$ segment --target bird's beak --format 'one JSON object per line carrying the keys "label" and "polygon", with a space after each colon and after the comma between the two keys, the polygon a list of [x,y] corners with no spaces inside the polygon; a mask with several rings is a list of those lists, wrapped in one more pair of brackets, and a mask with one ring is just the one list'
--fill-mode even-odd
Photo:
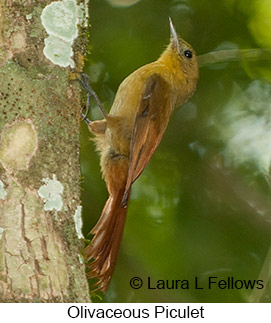
{"label": "bird's beak", "polygon": [[175,28],[172,21],[170,17],[169,18],[170,29],[171,39],[171,43],[172,47],[176,49],[178,53],[179,51],[180,53],[180,48],[178,36],[176,32]]}

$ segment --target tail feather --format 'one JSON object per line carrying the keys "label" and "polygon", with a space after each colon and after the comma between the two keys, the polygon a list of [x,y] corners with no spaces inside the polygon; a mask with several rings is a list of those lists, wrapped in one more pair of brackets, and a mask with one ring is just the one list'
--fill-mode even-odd
{"label": "tail feather", "polygon": [[[90,244],[85,249],[86,256],[88,260],[92,260],[88,266],[89,270],[88,276],[92,278],[96,278],[99,280],[95,284],[96,290],[106,291],[108,287],[115,267],[122,238],[125,222],[126,221],[127,207],[122,207],[122,202],[124,190],[120,190],[114,195],[110,195],[105,205],[99,220],[90,233],[95,235],[94,236]],[[128,203],[130,192],[128,194],[127,203]]]}

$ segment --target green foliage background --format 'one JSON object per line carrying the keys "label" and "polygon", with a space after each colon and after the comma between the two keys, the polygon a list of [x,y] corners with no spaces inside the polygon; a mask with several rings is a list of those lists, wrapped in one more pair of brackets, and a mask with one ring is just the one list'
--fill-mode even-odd
{"label": "green foliage background", "polygon": [[[127,221],[118,263],[109,289],[103,301],[112,302],[245,302],[252,301],[271,302],[270,269],[271,216],[270,187],[271,128],[271,73],[270,62],[254,60],[219,64],[201,68],[197,91],[189,102],[175,111],[162,142],[142,175],[133,186]],[[92,86],[105,106],[109,110],[119,83],[135,69],[157,58],[169,41],[168,16],[172,18],[179,34],[194,47],[198,55],[219,49],[271,47],[271,3],[266,0],[142,0],[129,7],[129,0],[91,0],[90,5],[90,49],[86,71],[90,76]],[[99,160],[85,124],[82,124],[82,145],[81,164],[83,176],[82,189],[84,227],[85,235],[97,221],[107,197],[105,185],[101,178],[99,167]],[[255,289],[208,288],[207,279],[212,276],[224,281],[231,277],[242,280],[264,279],[265,290]],[[166,290],[147,289],[147,277],[151,277],[153,284],[158,280],[187,280],[191,283],[189,289]],[[133,276],[141,277],[144,283],[141,289],[133,290],[128,283]],[[92,119],[103,118],[94,103],[90,114]],[[200,290],[194,289],[194,277],[204,289]],[[124,6],[116,6],[117,1]]]}

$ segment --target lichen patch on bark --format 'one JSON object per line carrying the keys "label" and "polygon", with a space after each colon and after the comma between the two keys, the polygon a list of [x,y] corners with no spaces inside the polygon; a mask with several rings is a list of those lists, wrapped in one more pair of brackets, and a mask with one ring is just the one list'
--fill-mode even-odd
{"label": "lichen patch on bark", "polygon": [[31,120],[26,120],[22,121],[16,121],[12,124],[7,126],[2,130],[0,140],[0,161],[2,165],[5,169],[10,171],[15,172],[28,169],[31,160],[37,149],[38,145],[38,138],[36,130]]}

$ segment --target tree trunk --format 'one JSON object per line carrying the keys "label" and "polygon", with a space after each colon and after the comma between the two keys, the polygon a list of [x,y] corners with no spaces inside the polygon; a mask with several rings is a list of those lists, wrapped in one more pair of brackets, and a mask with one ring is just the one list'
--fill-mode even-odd
{"label": "tree trunk", "polygon": [[0,301],[5,302],[9,301],[18,302],[26,301],[51,302],[89,302],[89,296],[84,263],[80,250],[83,246],[80,224],[81,217],[80,196],[79,140],[80,108],[80,96],[78,83],[69,81],[69,67],[81,68],[80,63],[85,40],[78,36],[78,23],[84,28],[83,13],[86,19],[86,2],[73,0],[55,1],[20,1],[0,0]]}

